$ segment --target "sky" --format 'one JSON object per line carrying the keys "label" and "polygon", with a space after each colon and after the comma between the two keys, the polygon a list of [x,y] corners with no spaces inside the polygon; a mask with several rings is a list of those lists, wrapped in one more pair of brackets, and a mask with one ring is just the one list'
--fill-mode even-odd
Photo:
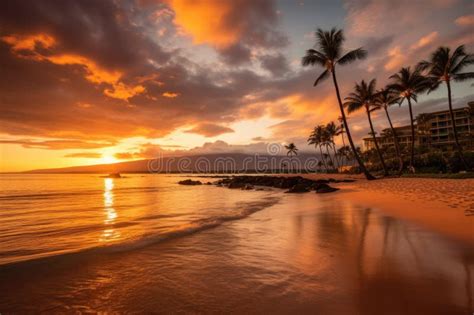
{"label": "sky", "polygon": [[[301,56],[315,44],[315,29],[343,28],[345,36],[344,50],[364,47],[368,52],[368,59],[339,68],[338,77],[342,95],[347,95],[357,81],[377,78],[378,88],[386,84],[389,76],[404,66],[414,65],[442,45],[454,48],[463,43],[470,54],[474,52],[474,2],[459,0],[360,0],[331,1],[275,0],[123,0],[79,1],[61,0],[21,1],[5,0],[0,2],[0,172],[107,163],[149,158],[162,154],[178,155],[229,152],[265,153],[269,144],[294,142],[302,151],[312,152],[305,142],[314,126],[336,120],[340,115],[332,83],[328,80],[315,87],[311,86],[322,69],[301,67]],[[446,91],[442,85],[437,91],[420,97],[414,108],[415,114],[447,108]],[[356,141],[360,146],[370,130],[364,112],[349,115],[349,125]],[[472,81],[453,85],[454,106],[461,107],[474,100]],[[407,106],[391,108],[394,124],[403,125],[409,122]],[[383,113],[374,113],[374,126],[379,131],[389,126]]]}

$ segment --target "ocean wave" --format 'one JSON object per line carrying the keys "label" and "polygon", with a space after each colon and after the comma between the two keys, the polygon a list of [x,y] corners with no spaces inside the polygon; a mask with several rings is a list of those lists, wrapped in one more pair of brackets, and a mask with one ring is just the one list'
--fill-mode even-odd
{"label": "ocean wave", "polygon": [[[104,193],[104,189],[96,189],[94,190],[84,190],[76,192],[64,191],[65,192],[59,191],[46,193],[22,194],[12,194],[0,196],[0,200],[11,200],[26,199],[30,200],[47,199],[58,197],[73,197],[91,195],[100,195]],[[155,187],[121,187],[112,189],[115,192],[127,191],[138,192],[157,192],[167,188],[165,187]]]}
{"label": "ocean wave", "polygon": [[[254,213],[274,205],[279,202],[280,198],[275,195],[265,197],[258,201],[248,202],[243,202],[238,204],[235,209],[230,210],[233,214],[212,217],[194,220],[180,226],[176,227],[169,231],[161,232],[157,234],[146,234],[138,238],[123,241],[119,243],[114,243],[68,252],[62,251],[58,253],[49,253],[49,255],[42,255],[39,257],[33,257],[18,261],[8,262],[4,264],[0,264],[0,268],[7,268],[10,266],[20,264],[27,264],[30,262],[41,260],[49,260],[59,259],[72,256],[111,253],[135,250],[165,241],[194,234],[203,231],[220,226],[226,222],[243,219]],[[132,222],[115,223],[115,228],[129,226],[135,224]],[[81,229],[86,227],[77,227],[76,231]],[[89,225],[88,229],[92,228]]]}

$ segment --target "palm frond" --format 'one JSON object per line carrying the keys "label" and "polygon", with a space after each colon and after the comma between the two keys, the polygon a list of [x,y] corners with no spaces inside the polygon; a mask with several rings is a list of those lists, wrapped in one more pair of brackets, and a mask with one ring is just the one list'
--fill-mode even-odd
{"label": "palm frond", "polygon": [[302,59],[302,64],[303,66],[316,65],[324,66],[326,64],[326,60],[324,56],[321,52],[318,51],[313,49],[308,49],[310,50],[307,50],[306,54]]}
{"label": "palm frond", "polygon": [[328,78],[329,76],[329,70],[326,69],[325,71],[321,73],[321,74],[316,80],[313,85],[314,86],[316,86],[319,82],[324,80]]}
{"label": "palm frond", "polygon": [[465,81],[474,79],[474,72],[467,72],[469,73],[465,73],[455,74],[453,77],[454,81],[459,82],[463,82]]}
{"label": "palm frond", "polygon": [[338,60],[337,63],[343,65],[350,63],[356,60],[361,60],[366,58],[367,56],[367,51],[362,48],[358,48],[356,49],[351,51],[347,53]]}

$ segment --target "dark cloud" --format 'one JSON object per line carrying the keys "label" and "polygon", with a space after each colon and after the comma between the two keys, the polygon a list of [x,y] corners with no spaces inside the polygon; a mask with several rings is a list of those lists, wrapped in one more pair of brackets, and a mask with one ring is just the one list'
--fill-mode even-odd
{"label": "dark cloud", "polygon": [[203,123],[198,125],[191,129],[185,131],[185,132],[190,133],[194,133],[203,135],[207,137],[212,137],[220,135],[226,133],[231,133],[235,131],[233,129],[215,124],[209,123]]}
{"label": "dark cloud", "polygon": [[362,46],[368,51],[372,54],[376,54],[385,49],[386,50],[393,41],[395,36],[391,35],[387,35],[389,36],[375,37],[368,38]]}
{"label": "dark cloud", "polygon": [[265,70],[269,71],[272,75],[276,76],[280,76],[284,75],[289,72],[290,68],[287,60],[285,56],[281,54],[277,54],[279,55],[268,55],[260,57],[261,65]]}
{"label": "dark cloud", "polygon": [[25,148],[35,148],[53,150],[76,149],[94,149],[108,147],[112,146],[116,144],[115,142],[90,142],[74,140],[51,140],[41,141],[35,140],[25,139],[23,140],[0,140],[0,144],[15,144],[20,145]]}
{"label": "dark cloud", "polygon": [[86,56],[98,62],[102,67],[117,69],[140,67],[140,63],[149,58],[159,62],[168,61],[169,55],[153,42],[144,36],[143,30],[133,24],[129,17],[131,8],[126,8],[124,4],[120,5],[120,2],[108,0],[98,1],[49,0],[41,1],[12,1],[8,0],[0,2],[0,9],[1,31],[3,35],[10,33],[28,34],[32,32],[47,33],[58,40],[62,51]]}
{"label": "dark cloud", "polygon": [[228,47],[219,50],[222,58],[225,63],[229,65],[239,65],[243,64],[248,63],[251,61],[251,53],[250,49],[240,44],[235,44]]}

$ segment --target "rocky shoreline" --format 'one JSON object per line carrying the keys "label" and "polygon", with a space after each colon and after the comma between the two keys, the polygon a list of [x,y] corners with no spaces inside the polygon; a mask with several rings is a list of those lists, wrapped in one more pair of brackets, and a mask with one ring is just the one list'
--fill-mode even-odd
{"label": "rocky shoreline", "polygon": [[[287,189],[286,193],[305,193],[313,191],[317,193],[327,193],[339,190],[339,188],[330,187],[329,183],[351,182],[355,181],[350,179],[337,180],[332,178],[328,179],[320,179],[314,180],[298,176],[252,176],[242,175],[240,176],[230,176],[220,179],[213,183],[207,182],[206,184],[210,185],[213,184],[220,187],[226,187],[230,189],[239,189],[246,190],[261,189],[258,187],[269,187],[283,189]],[[181,185],[202,185],[203,183],[198,180],[188,179],[178,182]]]}

